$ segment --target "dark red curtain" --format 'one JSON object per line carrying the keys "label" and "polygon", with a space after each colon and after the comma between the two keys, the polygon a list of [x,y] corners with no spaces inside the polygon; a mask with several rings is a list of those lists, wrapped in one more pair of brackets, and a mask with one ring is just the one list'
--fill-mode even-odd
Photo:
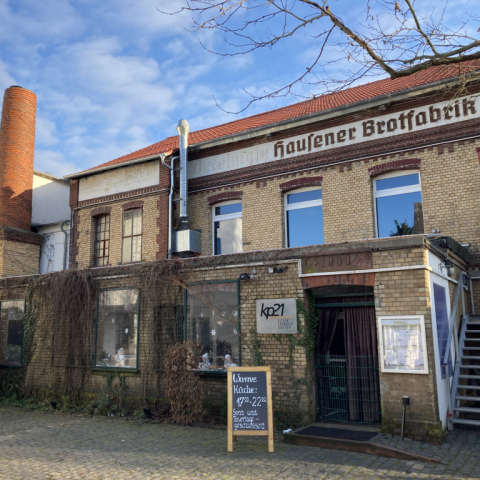
{"label": "dark red curtain", "polygon": [[[351,421],[362,421],[372,423],[380,422],[381,406],[380,402],[378,353],[375,308],[371,306],[361,306],[357,307],[348,307],[344,308],[345,316],[345,344],[347,367],[347,381],[349,405],[349,415]],[[342,301],[359,302],[365,301],[365,297],[351,297]]]}
{"label": "dark red curtain", "polygon": [[338,308],[322,308],[317,333],[317,355],[326,355],[328,352],[331,345],[337,324],[338,316]]}

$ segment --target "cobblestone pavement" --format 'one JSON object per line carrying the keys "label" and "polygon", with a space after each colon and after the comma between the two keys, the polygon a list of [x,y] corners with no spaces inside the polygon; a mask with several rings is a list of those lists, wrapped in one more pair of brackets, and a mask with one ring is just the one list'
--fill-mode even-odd
{"label": "cobblestone pavement", "polygon": [[81,417],[1,407],[0,412],[0,479],[110,479],[114,480],[135,479],[188,479],[197,478],[220,479],[381,479],[405,478],[438,479],[480,479],[480,431],[454,433],[442,446],[434,446],[412,441],[402,441],[389,435],[378,435],[375,441],[439,458],[443,462],[438,464],[405,461],[369,455],[310,447],[292,446],[277,441],[273,455],[267,452],[266,439],[240,436],[233,453],[226,452],[226,431],[119,419]]}

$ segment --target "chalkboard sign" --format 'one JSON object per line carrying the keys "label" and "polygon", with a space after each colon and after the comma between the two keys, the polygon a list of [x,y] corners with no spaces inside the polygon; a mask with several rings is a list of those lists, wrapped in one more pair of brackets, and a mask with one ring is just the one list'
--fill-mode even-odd
{"label": "chalkboard sign", "polygon": [[238,435],[268,436],[268,451],[273,453],[273,420],[271,386],[271,367],[229,367],[227,371],[228,379],[228,452],[233,451],[233,443]]}

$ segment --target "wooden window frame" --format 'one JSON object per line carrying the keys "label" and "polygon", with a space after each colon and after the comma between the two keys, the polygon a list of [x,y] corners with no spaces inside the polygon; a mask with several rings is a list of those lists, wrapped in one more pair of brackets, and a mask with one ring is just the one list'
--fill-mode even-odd
{"label": "wooden window frame", "polygon": [[[136,208],[132,209],[124,210],[122,217],[122,263],[135,263],[140,262],[142,258],[143,238],[143,208]],[[133,235],[133,217],[132,220],[132,233],[129,235],[125,235],[124,221],[125,215],[130,213],[134,213],[136,212],[140,212],[140,221],[141,223],[140,234]],[[133,237],[140,237],[140,260],[133,260]],[[124,242],[126,238],[132,238],[130,250],[130,260],[126,261],[123,256],[124,252]]]}
{"label": "wooden window frame", "polygon": [[[95,221],[95,229],[94,252],[94,265],[95,267],[99,266],[104,266],[108,265],[109,261],[110,243],[110,223],[111,221],[109,212],[105,214],[96,216],[94,219]],[[108,239],[104,239],[102,240],[97,238],[98,231],[97,231],[99,223],[103,220],[105,220],[105,225],[107,225],[107,217],[108,219]],[[103,241],[102,255],[97,255],[97,245]],[[105,242],[108,241],[108,253],[109,254],[105,255]],[[103,259],[103,264],[101,265],[98,262],[99,259]],[[107,230],[105,227],[105,233]]]}

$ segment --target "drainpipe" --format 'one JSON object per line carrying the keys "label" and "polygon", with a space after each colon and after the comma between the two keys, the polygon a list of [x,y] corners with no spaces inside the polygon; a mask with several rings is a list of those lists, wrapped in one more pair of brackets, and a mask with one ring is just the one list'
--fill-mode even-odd
{"label": "drainpipe", "polygon": [[65,224],[69,224],[71,222],[67,220],[68,221],[65,221],[61,222],[60,227],[61,231],[63,232],[65,237],[64,242],[64,246],[63,265],[63,270],[67,270],[67,262],[68,242],[68,235],[67,231],[63,228]]}
{"label": "drainpipe", "polygon": [[179,230],[186,230],[189,228],[188,221],[188,211],[187,207],[188,199],[188,190],[187,167],[188,132],[190,128],[187,120],[183,119],[178,122],[177,129],[179,136],[180,166],[181,164],[180,177],[180,223]]}
{"label": "drainpipe", "polygon": [[174,178],[174,161],[180,158],[178,156],[172,157],[170,166],[165,163],[165,154],[161,154],[161,161],[164,166],[170,170],[170,183],[169,200],[168,223],[168,259],[172,259],[172,202],[173,198]]}

